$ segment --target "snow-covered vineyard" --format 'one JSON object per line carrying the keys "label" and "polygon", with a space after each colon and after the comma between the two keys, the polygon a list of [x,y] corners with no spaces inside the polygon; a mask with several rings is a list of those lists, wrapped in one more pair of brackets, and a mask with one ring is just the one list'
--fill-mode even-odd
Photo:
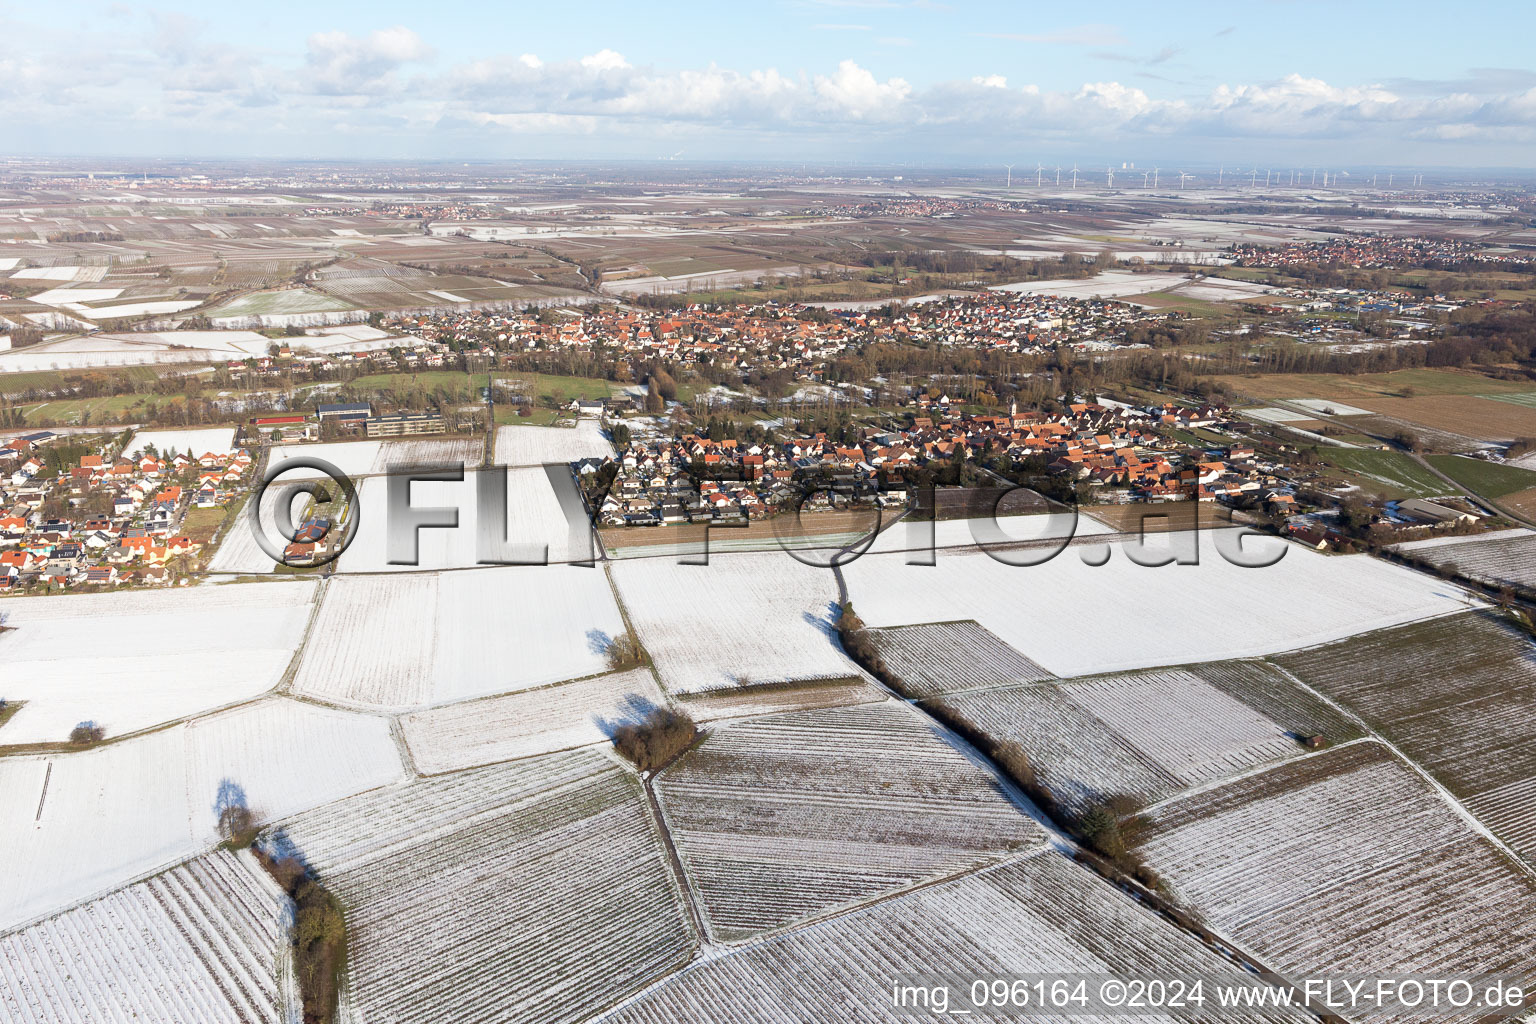
{"label": "snow-covered vineyard", "polygon": [[1030,682],[1050,679],[1051,675],[973,620],[869,630],[869,636],[891,675],[898,681],[902,692],[911,697],[929,697],[948,692],[1019,682]]}
{"label": "snow-covered vineyard", "polygon": [[[670,1024],[683,1020],[705,1024],[796,1024],[817,1019],[855,1024],[894,1024],[915,1019],[912,1010],[893,1007],[890,990],[894,979],[916,973],[979,977],[1116,970],[1130,974],[1157,972],[1166,974],[1231,973],[1231,963],[1053,851],[1046,851],[779,937],[695,965],[602,1020],[614,1024]],[[1150,1020],[1249,1021],[1298,1021],[1314,1019],[1297,1011],[1244,1011],[1242,1015],[1207,1007],[1201,1014],[1146,1018]],[[1107,1023],[1123,1017],[1086,1015],[1069,1019]]]}
{"label": "snow-covered vineyard", "polygon": [[1482,535],[1456,536],[1399,544],[1395,550],[1413,555],[1440,566],[1452,566],[1458,572],[1496,587],[1505,586],[1536,588],[1536,532],[1525,530],[1508,530],[1489,536]]}
{"label": "snow-covered vineyard", "polygon": [[1384,631],[1276,659],[1303,681],[1352,708],[1453,793],[1487,826],[1527,858],[1536,859],[1536,745],[1530,741],[1536,726],[1536,650],[1529,636],[1489,613],[1473,613]]}
{"label": "snow-covered vineyard", "polygon": [[0,1019],[19,1024],[55,1024],[62,1020],[196,1021],[200,1024],[285,1024],[297,1008],[285,941],[290,911],[286,895],[247,857],[223,852],[211,854],[0,939]]}
{"label": "snow-covered vineyard", "polygon": [[[1476,831],[1417,774],[1376,741],[1365,740],[1166,804],[1151,817],[1144,853],[1177,891],[1202,909],[1215,927],[1268,959],[1277,970],[1314,974],[1321,971],[1507,976],[1529,985],[1536,977],[1536,879]],[[1475,1009],[1458,1019],[1479,1019]],[[1425,1014],[1423,1020],[1453,1019]]]}
{"label": "snow-covered vineyard", "polygon": [[[381,536],[364,532],[334,570],[292,579],[228,537],[207,583],[181,589],[0,601],[1,697],[0,790],[0,1023],[294,1024],[291,902],[251,856],[221,846],[220,815],[233,805],[250,811],[263,852],[297,854],[344,909],[348,947],[342,1017],[350,1024],[482,1021],[765,1024],[912,1020],[889,1004],[890,979],[919,972],[1238,971],[1242,962],[1289,971],[1536,971],[1536,658],[1529,638],[1473,595],[1403,566],[1291,547],[1277,566],[1247,570],[1224,561],[1205,535],[1199,566],[1135,566],[1114,537],[1094,531],[1042,566],[1011,567],[977,550],[948,522],[932,567],[895,548],[829,570],[776,551],[714,554],[706,566],[645,554],[587,565],[476,567],[474,475],[462,484],[417,486],[415,505],[458,504],[460,531],[422,531],[422,566],[388,567]],[[603,450],[589,429],[513,427],[497,433],[495,460],[508,467],[512,536],[572,552],[570,520],[545,464]],[[1074,859],[1076,821],[1124,798],[1143,806],[1144,826],[1126,833],[1163,888],[1107,880]],[[687,711],[701,732],[640,772],[614,737],[665,708]],[[376,501],[403,450],[343,444]],[[837,630],[841,600],[866,624],[878,679],[844,650]],[[1160,899],[1205,920],[1214,939],[1153,910]],[[106,727],[101,742],[71,744],[70,729],[87,720]],[[1155,1020],[1224,1020],[1211,1008]]]}
{"label": "snow-covered vineyard", "polygon": [[841,709],[792,713],[721,726],[695,751],[667,772],[659,785],[662,808],[711,932],[720,938],[737,939],[961,869],[1046,837],[1010,797],[999,778],[945,741],[928,721],[896,702]]}
{"label": "snow-covered vineyard", "polygon": [[1330,707],[1287,679],[1282,672],[1260,661],[1214,662],[1180,669],[996,687],[941,696],[933,702],[987,735],[1018,744],[1035,766],[1039,780],[1058,802],[1078,809],[1123,794],[1148,802],[1261,764],[1301,754],[1305,739],[1320,735],[1333,742],[1355,737],[1360,730]]}
{"label": "snow-covered vineyard", "polygon": [[635,778],[604,756],[579,751],[416,783],[287,822],[284,835],[348,907],[351,997],[361,1019],[382,1021],[581,1020],[688,959],[692,937],[659,840]]}

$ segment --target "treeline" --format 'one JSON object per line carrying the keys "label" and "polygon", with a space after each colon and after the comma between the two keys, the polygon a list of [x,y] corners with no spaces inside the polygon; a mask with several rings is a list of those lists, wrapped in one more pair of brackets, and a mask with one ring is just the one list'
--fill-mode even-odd
{"label": "treeline", "polygon": [[[1488,275],[1494,272],[1506,272],[1530,275],[1536,274],[1536,264],[1498,264],[1469,260],[1450,263],[1443,261],[1426,261],[1423,268],[1442,275],[1438,277],[1405,277],[1401,269],[1379,268],[1355,268],[1332,264],[1309,264],[1278,267],[1255,267],[1239,262],[1237,266],[1265,272],[1257,278],[1259,283],[1279,287],[1340,288],[1382,291],[1393,290],[1417,293],[1443,294],[1458,291],[1468,291],[1491,295],[1499,290],[1511,287],[1509,283]],[[1242,280],[1255,280],[1255,275],[1248,274]]]}
{"label": "treeline", "polygon": [[120,242],[126,240],[124,235],[114,232],[85,231],[83,232],[66,232],[50,233],[47,237],[48,242],[67,242],[78,243],[101,242]]}

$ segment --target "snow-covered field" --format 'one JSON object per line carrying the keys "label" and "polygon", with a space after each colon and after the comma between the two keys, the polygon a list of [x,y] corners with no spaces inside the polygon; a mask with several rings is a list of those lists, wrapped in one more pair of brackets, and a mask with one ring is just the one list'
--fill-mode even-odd
{"label": "snow-covered field", "polygon": [[[1012,977],[1112,972],[1122,977],[1219,975],[1241,977],[1228,960],[1053,850],[1047,851],[893,899],[868,908],[700,961],[601,1019],[605,1024],[801,1024],[824,1021],[893,1024],[944,1017],[936,1012],[894,1006],[890,990],[895,979]],[[1215,1024],[1314,1020],[1300,1011],[1263,1009],[1223,1010],[1210,1001],[1194,1019]],[[971,993],[963,986],[949,1007],[966,1008]],[[1102,1022],[1125,1019],[1108,1014],[1061,1019]],[[1164,1022],[1184,1018],[1148,1015],[1137,1019]]]}
{"label": "snow-covered field", "polygon": [[286,823],[286,835],[347,908],[349,986],[361,1020],[447,1024],[494,1021],[581,1021],[689,959],[691,933],[637,779],[604,755],[580,750],[417,782],[360,797]]}
{"label": "snow-covered field", "polygon": [[423,774],[435,774],[557,751],[609,740],[616,726],[642,718],[649,710],[664,705],[665,699],[648,669],[638,669],[483,699],[466,701],[404,715],[400,722],[415,765]]}
{"label": "snow-covered field", "polygon": [[114,737],[256,697],[278,684],[303,636],[317,590],[308,582],[276,582],[149,592],[144,591],[12,599],[5,603],[13,629],[0,635],[0,656],[6,664],[0,697],[27,702],[0,731],[0,745],[66,741],[75,724],[92,720]]}
{"label": "snow-covered field", "polygon": [[669,691],[684,693],[794,680],[855,676],[857,669],[843,654],[833,635],[837,590],[832,571],[805,565],[782,551],[712,555],[709,566],[682,565],[669,558],[643,558],[612,563],[610,569],[628,615]]}
{"label": "snow-covered field", "polygon": [[[1277,970],[1315,976],[1324,972],[1386,974],[1416,972],[1437,976],[1510,976],[1528,986],[1536,976],[1536,881],[1476,832],[1415,773],[1375,741],[1362,741],[1174,801],[1150,814],[1140,851],[1181,898],[1200,910],[1216,931],[1230,936]],[[1448,1021],[1480,1019],[1476,1008],[1458,1015],[1439,1008],[1439,1016],[1424,1012],[1391,1019]]]}
{"label": "snow-covered field", "polygon": [[[1036,542],[1062,542],[1072,538],[1102,535],[1114,532],[1110,527],[1086,515],[1075,515],[1069,512],[1000,516],[990,519],[953,519],[927,523],[908,519],[894,524],[883,530],[870,545],[866,553],[873,554],[892,552],[921,552],[931,547],[944,548]],[[1045,543],[1047,549],[1057,545]]]}
{"label": "snow-covered field", "polygon": [[405,576],[339,577],[330,580],[294,682],[295,692],[360,706],[405,709],[524,689],[605,672],[607,646],[625,628],[602,569],[564,566],[494,568]]}
{"label": "snow-covered field", "polygon": [[[417,532],[417,564],[391,564],[389,551],[390,521],[387,478],[365,477],[359,485],[356,533],[337,566],[341,573],[391,573],[476,567],[482,545],[493,554],[504,541],[511,546],[507,558],[555,563],[590,560],[594,554],[593,532],[578,499],[566,508],[544,468],[506,469],[506,520],[480,520],[478,501],[479,472],[466,472],[462,481],[425,481],[412,484],[410,496],[413,509],[445,508],[458,509],[458,525],[453,528],[423,528]],[[494,479],[487,474],[487,485],[495,487]]]}
{"label": "snow-covered field", "polygon": [[[483,462],[484,446],[480,439],[453,438],[449,439],[415,438],[396,440],[370,440],[274,446],[268,462],[269,470],[290,458],[311,458],[326,461],[348,477],[357,478],[434,467],[463,465],[467,469],[478,467]],[[318,470],[296,468],[281,475],[284,480],[316,479],[324,475]]]}
{"label": "snow-covered field", "polygon": [[1314,399],[1292,399],[1293,403],[1320,414],[1336,416],[1364,416],[1373,415],[1370,410],[1363,409],[1332,400]]}
{"label": "snow-covered field", "polygon": [[171,870],[0,939],[0,1019],[17,1024],[56,1024],[63,1021],[138,1021],[156,1024],[287,1024],[298,1010],[285,941],[290,911],[288,898],[250,856],[220,851],[190,861]]}
{"label": "snow-covered field", "polygon": [[497,465],[514,466],[535,466],[550,463],[567,463],[588,457],[601,458],[615,453],[597,420],[583,419],[573,428],[510,425],[497,428],[495,440],[495,460]]}
{"label": "snow-covered field", "polygon": [[1255,420],[1279,424],[1311,421],[1314,417],[1286,409],[1275,407],[1260,407],[1241,410],[1240,415]]}
{"label": "snow-covered field", "polygon": [[123,451],[127,454],[145,451],[147,446],[152,446],[162,457],[172,453],[191,453],[197,457],[207,454],[225,455],[235,451],[235,427],[198,429],[137,431]]}
{"label": "snow-covered field", "polygon": [[[980,552],[940,553],[934,566],[912,566],[900,555],[867,555],[843,567],[852,603],[866,625],[880,627],[972,618],[1048,671],[1065,676],[1262,655],[1317,644],[1357,633],[1465,609],[1472,599],[1453,586],[1365,556],[1327,556],[1290,544],[1274,566],[1246,568],[1228,562],[1216,549],[1216,530],[1199,533],[1200,564],[1148,567],[1132,563],[1125,551],[1110,545],[1108,562],[1095,567],[1083,561],[1096,545],[1070,548],[1045,563],[1014,568]],[[1244,542],[1244,552],[1263,558],[1285,542],[1256,536]],[[1178,544],[1188,535],[1168,534],[1147,545]]]}
{"label": "snow-covered field", "polygon": [[942,875],[1046,837],[1034,820],[1005,794],[996,775],[937,733],[927,718],[898,701],[845,708],[797,712],[716,726],[704,743],[663,773],[657,783],[662,809],[711,932],[722,940],[738,939]]}
{"label": "snow-covered field", "polygon": [[281,697],[86,751],[0,759],[0,862],[7,867],[7,885],[0,889],[0,930],[26,923],[162,869],[214,845],[219,808],[238,798],[265,821],[398,780],[403,768],[386,719],[319,708]]}
{"label": "snow-covered field", "polygon": [[[218,546],[207,566],[210,572],[240,574],[264,574],[273,572],[277,562],[258,545],[256,533],[249,519],[248,500],[227,520],[217,538]],[[264,491],[262,497],[262,523],[275,524],[275,514],[281,502],[287,499],[290,503],[290,517],[296,525],[302,516],[304,505],[293,500],[299,495],[294,488],[278,481]],[[287,544],[272,527],[272,542],[280,546]]]}
{"label": "snow-covered field", "polygon": [[1111,298],[1139,295],[1166,290],[1188,282],[1189,278],[1183,273],[1159,273],[1155,272],[1138,274],[1124,271],[1108,271],[1089,278],[1022,282],[991,286],[988,290],[1036,295],[1053,295],[1078,298]]}
{"label": "snow-covered field", "polygon": [[65,282],[86,281],[94,282],[102,280],[109,268],[105,266],[95,267],[73,266],[56,266],[50,267],[27,268],[15,271],[9,277],[19,280],[45,280]]}

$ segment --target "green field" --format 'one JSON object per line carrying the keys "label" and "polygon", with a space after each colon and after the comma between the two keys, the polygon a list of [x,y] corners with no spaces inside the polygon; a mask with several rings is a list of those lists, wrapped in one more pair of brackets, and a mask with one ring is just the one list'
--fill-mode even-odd
{"label": "green field", "polygon": [[157,379],[162,371],[154,366],[137,366],[121,368],[71,371],[46,370],[0,373],[0,394],[18,394],[34,388],[57,389],[72,381],[77,381],[85,377],[106,377],[117,389],[133,381],[149,381]]}
{"label": "green field", "polygon": [[70,399],[48,402],[22,407],[28,426],[45,426],[64,425],[91,426],[115,423],[125,418],[134,419],[134,411],[152,402],[162,411],[170,407],[173,402],[186,401],[185,396],[127,394],[92,398]]}
{"label": "green field", "polygon": [[1441,496],[1449,490],[1448,485],[1424,468],[1403,452],[1368,449],[1336,449],[1330,448],[1320,453],[1328,464],[1354,478],[1354,482],[1389,499]]}
{"label": "green field", "polygon": [[417,372],[384,373],[361,376],[349,381],[347,386],[353,389],[397,390],[418,387],[431,391],[438,388],[458,389],[467,385],[477,388],[484,388],[488,376],[484,373],[469,374],[454,370],[428,370]]}
{"label": "green field", "polygon": [[[1488,394],[1476,396],[1480,397],[1536,409],[1536,390],[1520,392],[1510,392],[1498,394]],[[1533,431],[1536,431],[1536,425],[1533,425]]]}
{"label": "green field", "polygon": [[1536,472],[1456,455],[1431,455],[1426,458],[1437,469],[1479,494],[1492,498],[1497,498],[1536,486]]}
{"label": "green field", "polygon": [[593,399],[607,399],[619,385],[605,379],[536,373],[520,373],[516,371],[502,371],[495,374],[498,380],[532,380],[534,395],[538,404],[550,402],[563,406],[578,398]]}

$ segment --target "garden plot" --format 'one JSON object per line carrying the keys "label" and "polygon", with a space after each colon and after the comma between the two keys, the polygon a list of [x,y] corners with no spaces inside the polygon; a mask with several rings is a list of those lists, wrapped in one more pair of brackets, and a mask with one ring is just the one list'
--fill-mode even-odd
{"label": "garden plot", "polygon": [[704,743],[662,774],[657,784],[664,815],[711,932],[721,939],[737,939],[811,917],[929,879],[940,877],[1045,838],[1045,833],[1009,794],[995,774],[970,758],[924,717],[897,701],[847,708],[797,712],[716,726]]}
{"label": "garden plot", "polygon": [[1039,681],[1051,678],[1050,674],[972,620],[869,630],[868,634],[887,670],[905,695],[916,698],[933,696],[953,691],[1011,683]]}
{"label": "garden plot", "polygon": [[279,683],[303,637],[317,590],[308,583],[279,582],[157,592],[144,591],[7,600],[11,629],[0,635],[0,655],[6,666],[0,697],[27,702],[0,731],[0,745],[65,742],[75,725],[89,720],[103,727],[109,736],[119,736],[259,696]]}
{"label": "garden plot", "polygon": [[569,463],[585,458],[604,458],[614,455],[613,447],[596,420],[583,419],[573,428],[510,425],[497,428],[495,439],[495,463],[506,466],[534,466],[552,463]]}
{"label": "garden plot", "polygon": [[716,555],[708,565],[683,565],[670,558],[646,558],[614,562],[609,568],[627,613],[669,692],[689,693],[796,680],[841,678],[857,675],[857,669],[842,652],[833,634],[837,589],[832,571],[805,565],[782,551],[768,553]]}
{"label": "garden plot", "polygon": [[560,565],[399,576],[341,577],[331,579],[294,681],[294,691],[316,698],[367,707],[407,709],[526,689],[605,672],[611,640],[624,632],[624,625],[602,570]]}
{"label": "garden plot", "polygon": [[639,669],[477,700],[466,701],[402,716],[401,725],[415,765],[422,774],[436,774],[608,741],[617,726],[640,719],[650,710],[665,705],[665,699],[648,669]]}
{"label": "garden plot", "polygon": [[453,1024],[486,1021],[567,1022],[585,1019],[686,961],[694,943],[638,781],[604,755],[578,751],[416,782],[346,802],[288,823],[285,836],[347,907],[349,987],[362,1019]]}
{"label": "garden plot", "polygon": [[1351,707],[1407,755],[1437,778],[1485,824],[1529,860],[1536,862],[1536,746],[1529,741],[1536,724],[1536,650],[1528,636],[1491,613],[1474,613],[1389,630],[1276,659],[1306,683]]}
{"label": "garden plot", "polygon": [[0,1019],[18,1024],[54,1024],[59,1021],[141,1021],[162,1024],[286,1024],[297,1010],[286,945],[290,906],[286,896],[249,855],[216,852],[0,939]]}
{"label": "garden plot", "polygon": [[[1433,976],[1507,976],[1528,986],[1536,976],[1536,881],[1476,832],[1415,773],[1375,741],[1362,741],[1174,801],[1149,816],[1140,852],[1182,899],[1202,912],[1213,929],[1234,939],[1276,970],[1316,976],[1324,972],[1379,974],[1423,973]],[[1434,1021],[1478,1019],[1476,1011],[1456,1019],[1441,1009]],[[1394,1019],[1429,1020],[1428,1014]]]}
{"label": "garden plot", "polygon": [[[982,553],[961,552],[937,558],[935,566],[913,566],[897,555],[865,555],[842,568],[851,601],[865,623],[876,628],[971,618],[1048,671],[1067,676],[1264,655],[1467,608],[1472,600],[1456,587],[1365,556],[1328,556],[1270,538],[1249,536],[1242,545],[1245,555],[1272,556],[1280,544],[1285,553],[1276,564],[1256,569],[1234,565],[1217,552],[1217,534],[1235,540],[1240,531],[1202,530],[1198,538],[1199,564],[1149,567],[1132,563],[1123,546],[1108,546],[1109,561],[1099,567],[1086,564],[1080,553],[1092,554],[1094,546],[1074,547],[1039,565],[1013,567]],[[1165,534],[1147,544],[1143,558],[1188,542],[1189,534]],[[1210,612],[1207,624],[1190,632],[1204,609]],[[1122,610],[1110,618],[1104,614],[1106,600]]]}
{"label": "garden plot", "polygon": [[[1229,961],[1053,850],[1043,852],[699,962],[601,1019],[606,1024],[800,1024],[807,1021],[837,1021],[841,1024],[900,1024],[929,1016],[891,1006],[892,979],[942,974],[953,977],[978,977],[1112,973],[1128,977],[1220,975],[1248,985]],[[1238,1012],[1207,1006],[1196,1012],[1142,1016],[1146,1021],[1301,1021],[1315,1019],[1298,1011],[1253,1009]],[[1125,1018],[1108,1014],[1068,1018],[1101,1024]],[[969,1006],[964,990],[950,1007]]]}
{"label": "garden plot", "polygon": [[[506,470],[506,520],[480,522],[478,506],[479,471],[467,471],[461,481],[421,481],[410,485],[411,506],[417,509],[457,509],[458,525],[452,528],[423,528],[417,532],[416,564],[390,564],[389,539],[388,480],[382,476],[362,479],[358,492],[358,519],[354,539],[339,560],[340,573],[392,573],[477,567],[483,546],[490,557],[496,557],[504,538],[512,558],[534,562],[562,563],[591,560],[595,552],[591,525],[578,503],[563,502],[546,470],[537,467]],[[496,486],[492,477],[486,476],[488,486]]]}
{"label": "garden plot", "polygon": [[219,809],[241,800],[264,821],[398,780],[404,771],[386,720],[318,708],[279,697],[261,703],[86,751],[42,757],[0,758],[0,862],[7,866],[8,882],[0,892],[0,931],[46,916],[205,851],[215,843]]}
{"label": "garden plot", "polygon": [[221,428],[173,430],[153,430],[136,432],[123,450],[127,454],[147,451],[150,447],[161,456],[168,456],[173,453],[191,453],[193,457],[198,458],[205,454],[226,455],[235,452],[235,427]]}
{"label": "garden plot", "polygon": [[1491,535],[1485,534],[1438,538],[1398,545],[1393,549],[1425,558],[1437,565],[1453,565],[1456,572],[1496,587],[1506,585],[1536,589],[1536,533],[1525,530],[1510,530]]}

